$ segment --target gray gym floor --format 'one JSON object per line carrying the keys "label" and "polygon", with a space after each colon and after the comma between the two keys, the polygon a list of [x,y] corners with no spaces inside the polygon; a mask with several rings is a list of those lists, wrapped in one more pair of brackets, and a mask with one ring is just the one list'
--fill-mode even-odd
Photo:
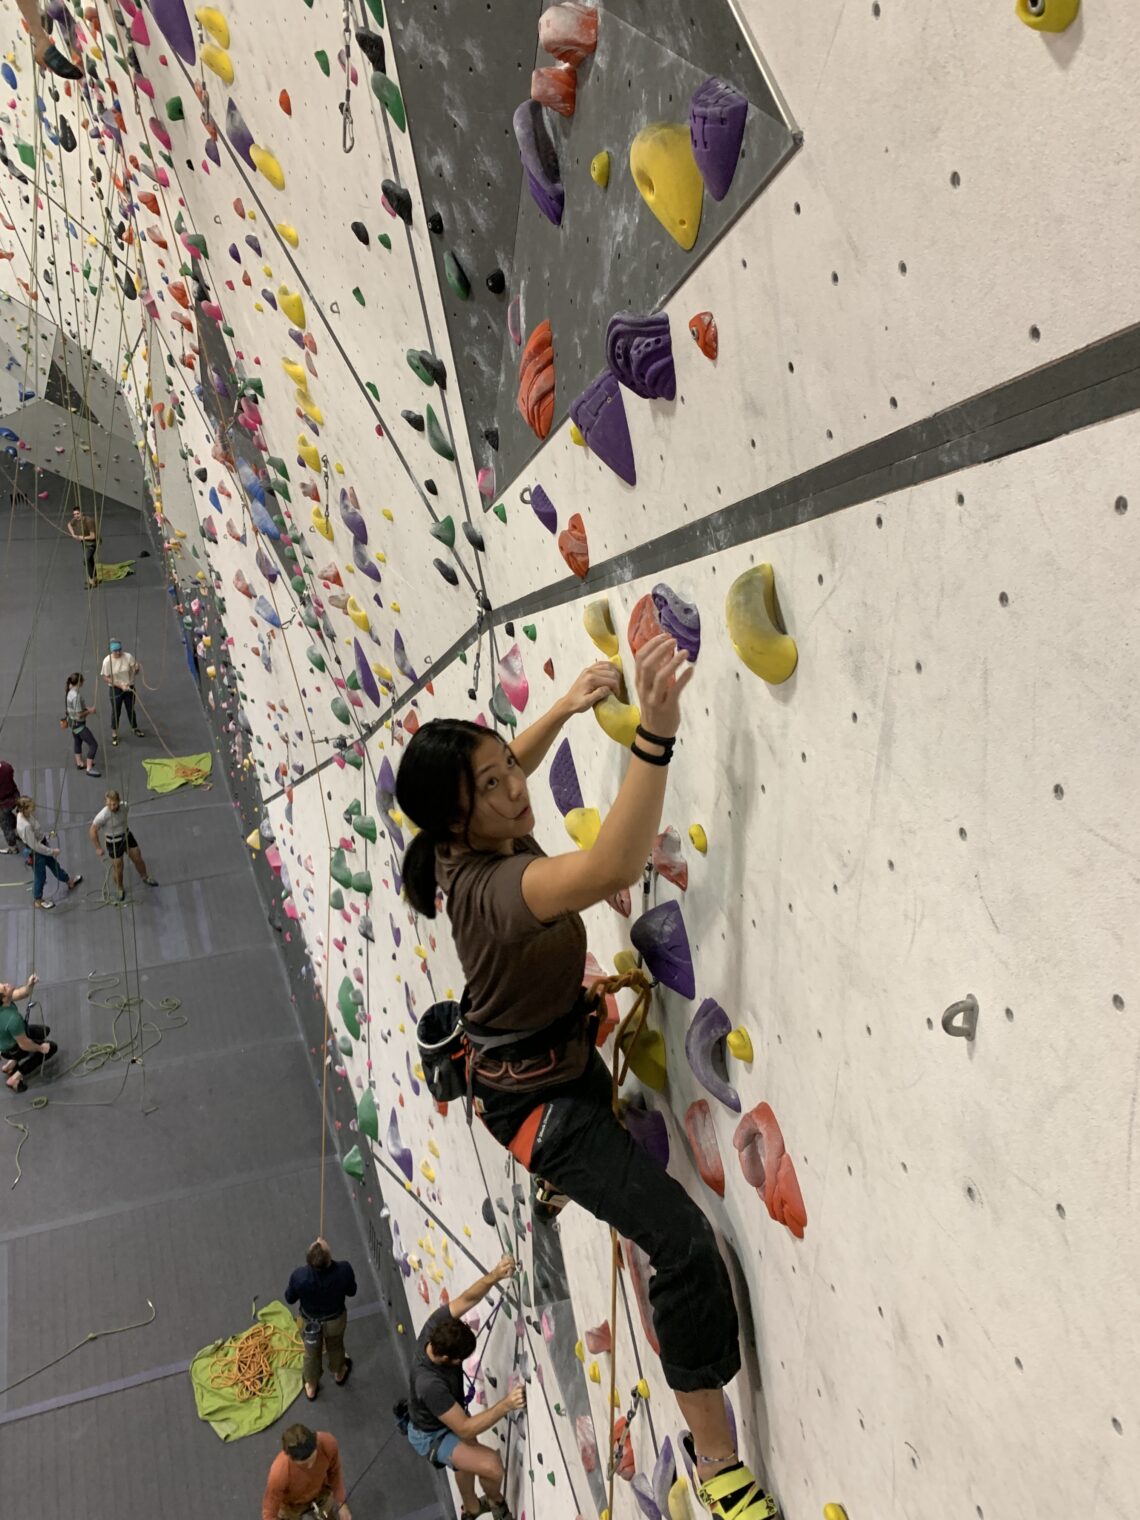
{"label": "gray gym floor", "polygon": [[[21,1098],[0,1087],[0,1119],[16,1118],[29,1129],[14,1189],[19,1130],[0,1123],[0,1389],[33,1374],[0,1398],[0,1471],[5,1513],[47,1520],[256,1516],[281,1427],[226,1445],[197,1417],[186,1367],[201,1346],[248,1327],[252,1310],[279,1296],[318,1226],[321,1136],[318,1066],[306,1043],[227,789],[226,758],[215,753],[213,788],[148,795],[141,756],[180,755],[213,747],[157,555],[136,511],[107,503],[100,560],[136,559],[136,575],[85,594],[80,548],[22,505],[0,513],[0,752],[58,836],[63,864],[86,879],[72,896],[48,877],[48,896],[61,892],[55,912],[32,912],[28,871],[16,856],[0,856],[0,979],[18,981],[37,969],[39,1010],[61,1048],[49,1074]],[[355,1520],[433,1520],[452,1512],[436,1476],[394,1430],[390,1406],[404,1391],[407,1341],[399,1340],[330,1137],[326,1162],[326,1231],[335,1252],[354,1261],[360,1288],[347,1339],[355,1370],[343,1391],[326,1375],[317,1404],[298,1399],[288,1416],[332,1431],[340,1443]],[[112,1013],[89,1000],[90,973],[125,976],[132,995],[182,1000],[177,1015],[143,1009],[160,1038],[139,1066],[113,1063],[92,1074],[66,1072],[89,1044],[112,1041]],[[159,888],[132,885],[126,908],[101,903],[102,868],[85,831],[109,786],[131,799],[130,822]],[[107,702],[97,673],[111,633],[144,663],[145,737],[110,746]],[[66,674],[78,667],[96,706],[101,781],[73,769],[70,736],[59,728]],[[148,1318],[148,1299],[156,1314],[149,1326],[89,1341],[52,1367],[47,1365],[88,1335]],[[93,998],[121,994],[121,982],[96,982]],[[56,489],[44,510],[62,521]]]}

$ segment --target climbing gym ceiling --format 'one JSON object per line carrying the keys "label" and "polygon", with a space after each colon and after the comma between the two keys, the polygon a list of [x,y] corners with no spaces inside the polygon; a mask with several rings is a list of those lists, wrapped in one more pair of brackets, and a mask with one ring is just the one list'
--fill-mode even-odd
{"label": "climbing gym ceiling", "polygon": [[[600,652],[628,660],[648,629],[664,626],[698,655],[649,890],[588,914],[591,963],[608,970],[637,943],[662,983],[628,1121],[704,1205],[731,1261],[749,1352],[728,1394],[743,1444],[793,1520],[947,1514],[1009,1520],[1047,1508],[1108,1517],[1126,1512],[1137,1490],[1137,1221],[1130,1181],[1137,1042],[1135,684],[1140,339],[1135,332],[1136,31],[1124,0],[968,0],[937,8],[884,0],[563,3],[282,0],[275,6],[52,2],[48,9],[85,76],[71,85],[41,75],[12,6],[5,10],[0,180],[4,443],[17,489],[35,500],[38,469],[92,483],[78,454],[57,454],[35,407],[83,405],[121,453],[127,408],[138,469],[259,871],[269,882],[298,997],[328,1011],[325,1069],[356,1200],[407,1290],[405,1333],[508,1248],[521,1256],[519,1291],[482,1337],[477,1392],[492,1403],[513,1376],[528,1381],[527,1413],[499,1431],[515,1511],[560,1520],[605,1509],[613,1414],[622,1414],[614,1517],[686,1514],[678,1412],[654,1357],[643,1260],[628,1254],[612,1316],[609,1234],[575,1210],[553,1232],[534,1226],[525,1178],[485,1135],[432,1105],[417,1068],[416,1018],[462,982],[444,921],[417,923],[402,900],[394,774],[409,733],[442,713],[525,726]],[[588,847],[622,779],[632,714],[619,702],[574,722],[532,791],[546,849]]]}

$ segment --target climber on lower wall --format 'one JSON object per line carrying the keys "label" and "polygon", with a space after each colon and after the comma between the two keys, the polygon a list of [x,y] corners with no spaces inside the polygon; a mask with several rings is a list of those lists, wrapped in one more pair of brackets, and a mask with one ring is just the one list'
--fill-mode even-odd
{"label": "climber on lower wall", "polygon": [[511,1411],[524,1407],[526,1391],[521,1383],[495,1404],[475,1416],[466,1411],[463,1363],[475,1351],[476,1335],[463,1320],[482,1300],[491,1288],[515,1272],[515,1260],[508,1254],[487,1274],[449,1303],[441,1306],[427,1320],[420,1333],[413,1362],[407,1406],[407,1436],[414,1449],[438,1467],[451,1467],[462,1499],[464,1520],[482,1513],[475,1486],[477,1477],[489,1504],[493,1520],[512,1520],[503,1492],[504,1470],[499,1453],[476,1439]]}
{"label": "climber on lower wall", "polygon": [[[547,857],[534,839],[526,778],[537,769],[569,716],[588,711],[618,688],[618,671],[607,661],[587,668],[553,709],[509,743],[473,722],[443,719],[424,724],[410,740],[397,776],[398,806],[421,829],[409,847],[403,865],[406,897],[418,913],[435,918],[437,889],[443,890],[455,945],[466,976],[464,1003],[476,1111],[487,1128],[546,1188],[563,1194],[643,1248],[653,1268],[649,1291],[663,1371],[688,1424],[700,1500],[720,1520],[766,1520],[778,1510],[734,1448],[722,1390],[740,1368],[739,1328],[730,1282],[710,1223],[690,1197],[632,1138],[612,1111],[611,1075],[595,1049],[593,1001],[582,992],[587,939],[580,913],[639,880],[660,827],[668,767],[680,723],[680,696],[693,674],[672,638],[660,634],[639,649],[635,671],[641,718],[625,778],[591,850]],[[489,1035],[498,1043],[481,1054],[478,1040]],[[516,1032],[518,1041],[503,1046],[502,1035]]]}

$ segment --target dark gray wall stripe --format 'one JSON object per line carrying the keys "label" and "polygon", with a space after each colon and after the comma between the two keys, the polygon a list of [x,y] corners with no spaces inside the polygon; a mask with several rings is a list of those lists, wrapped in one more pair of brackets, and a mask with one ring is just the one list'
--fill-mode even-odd
{"label": "dark gray wall stripe", "polygon": [[[899,491],[1029,449],[1083,428],[1140,410],[1140,325],[1136,325],[856,449],[592,567],[584,581],[571,575],[497,608],[485,619],[484,628],[531,616],[642,578]],[[474,625],[361,736],[366,739],[376,732],[477,638],[478,625]],[[331,757],[297,779],[294,788],[332,763]]]}

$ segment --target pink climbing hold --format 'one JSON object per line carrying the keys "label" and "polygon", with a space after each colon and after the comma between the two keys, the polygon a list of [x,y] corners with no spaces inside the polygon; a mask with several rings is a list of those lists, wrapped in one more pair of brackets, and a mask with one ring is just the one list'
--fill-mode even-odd
{"label": "pink climbing hold", "polygon": [[796,1238],[802,1239],[806,1228],[807,1216],[793,1161],[786,1153],[781,1129],[769,1105],[763,1101],[744,1115],[734,1133],[733,1142],[745,1180],[760,1194],[772,1219],[786,1226]]}
{"label": "pink climbing hold", "polygon": [[725,1194],[725,1174],[710,1108],[707,1100],[700,1098],[689,1105],[685,1118],[685,1126],[698,1170],[704,1183],[722,1199]]}
{"label": "pink climbing hold", "polygon": [[497,670],[498,679],[513,708],[520,713],[525,709],[529,696],[529,685],[523,665],[519,647],[516,642],[498,663]]}

